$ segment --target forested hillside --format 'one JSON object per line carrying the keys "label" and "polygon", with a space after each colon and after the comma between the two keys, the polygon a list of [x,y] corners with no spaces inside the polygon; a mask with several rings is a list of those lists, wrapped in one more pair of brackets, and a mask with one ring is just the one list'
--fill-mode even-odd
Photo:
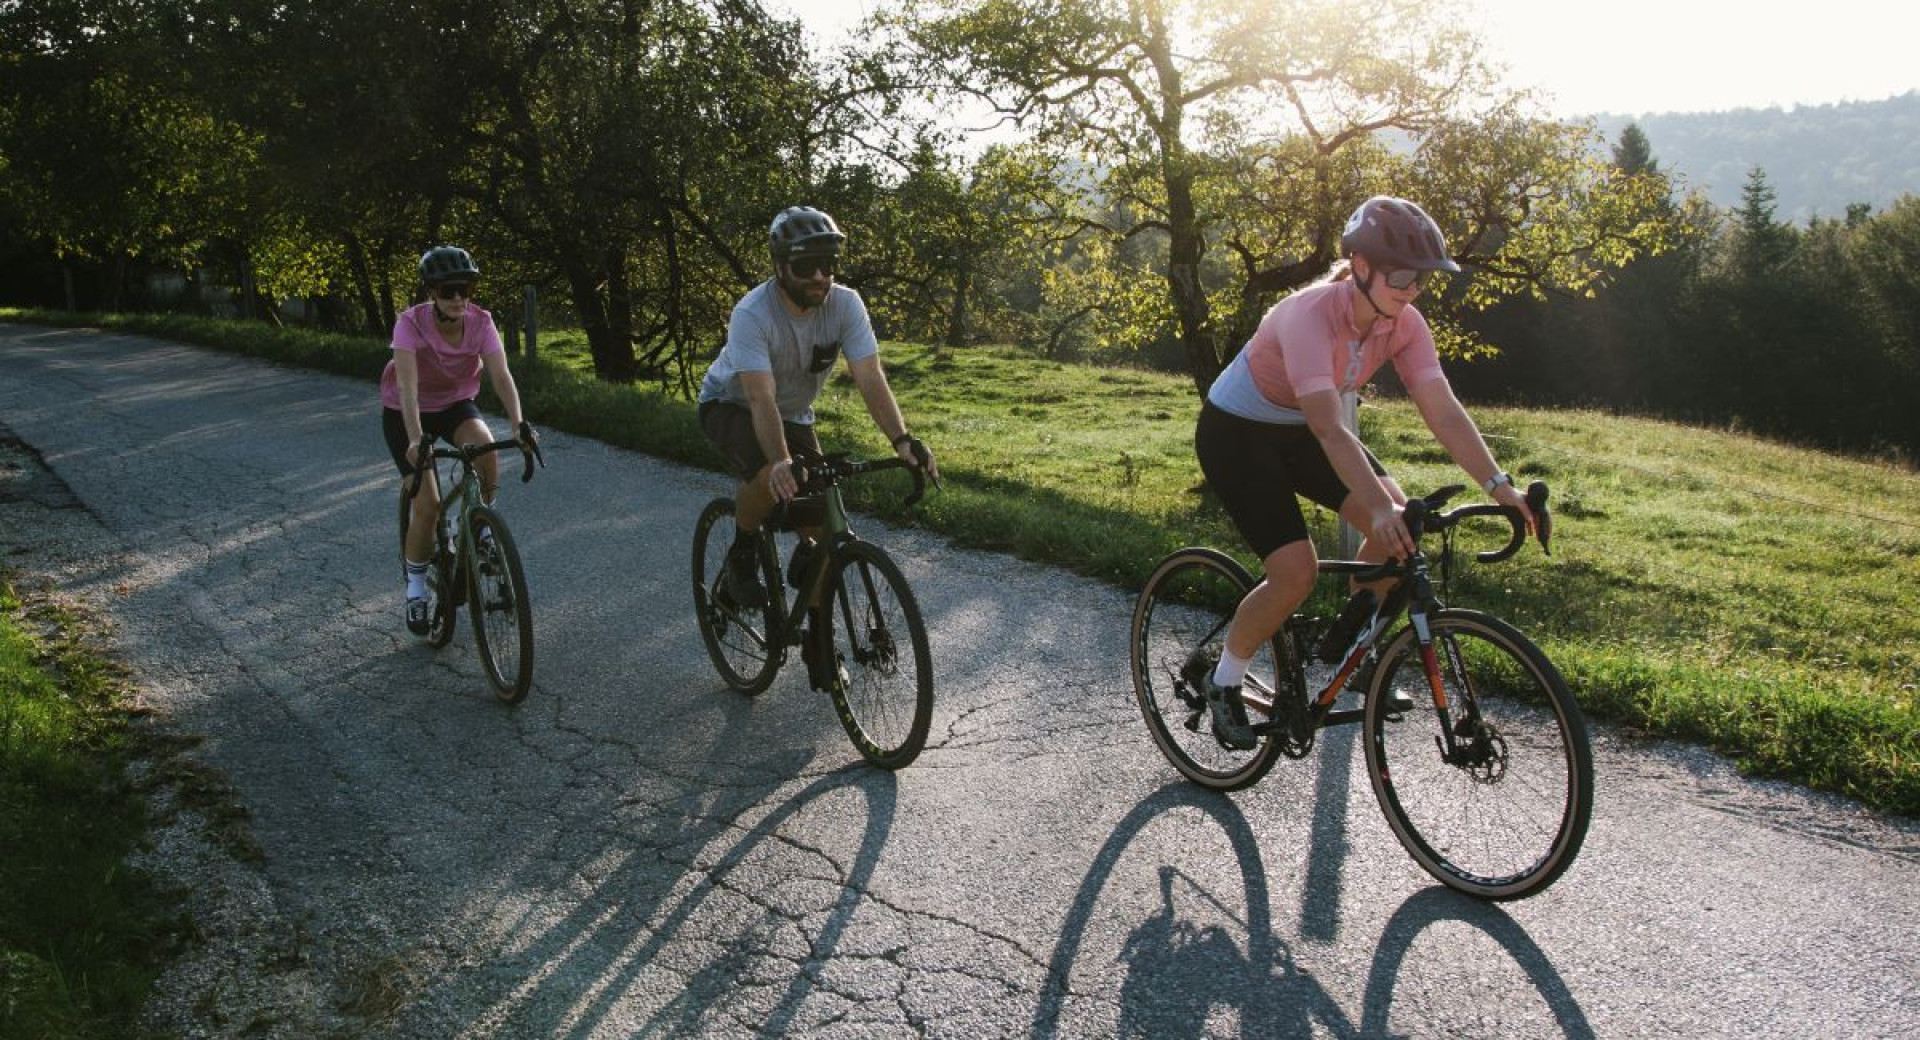
{"label": "forested hillside", "polygon": [[1664,169],[1682,180],[1684,187],[1704,190],[1712,203],[1725,209],[1741,205],[1741,189],[1753,167],[1761,167],[1777,194],[1779,217],[1803,225],[1813,216],[1843,218],[1850,204],[1864,203],[1883,210],[1903,194],[1920,193],[1920,89],[1894,98],[1877,101],[1704,113],[1606,114],[1594,118],[1609,141],[1617,141],[1624,126],[1636,122],[1647,136]]}

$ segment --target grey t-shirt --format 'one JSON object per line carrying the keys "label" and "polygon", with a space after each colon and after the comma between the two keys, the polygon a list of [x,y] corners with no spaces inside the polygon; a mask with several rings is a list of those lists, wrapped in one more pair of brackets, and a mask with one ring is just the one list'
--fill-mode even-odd
{"label": "grey t-shirt", "polygon": [[878,345],[865,305],[856,292],[836,283],[821,305],[805,316],[795,316],[782,302],[778,286],[770,279],[749,292],[733,309],[725,344],[703,379],[699,402],[719,401],[745,406],[749,403],[738,378],[740,372],[757,371],[773,373],[778,410],[784,421],[811,425],[814,420],[812,405],[831,374],[834,360],[842,355],[851,362],[878,355]]}

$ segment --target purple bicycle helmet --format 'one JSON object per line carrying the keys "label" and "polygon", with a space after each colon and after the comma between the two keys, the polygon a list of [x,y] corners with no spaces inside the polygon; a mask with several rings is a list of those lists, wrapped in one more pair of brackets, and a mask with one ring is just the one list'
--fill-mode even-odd
{"label": "purple bicycle helmet", "polygon": [[1347,255],[1362,254],[1375,264],[1386,267],[1458,272],[1462,269],[1449,257],[1444,237],[1435,221],[1418,205],[1407,200],[1389,196],[1375,196],[1362,203],[1349,217],[1340,244]]}

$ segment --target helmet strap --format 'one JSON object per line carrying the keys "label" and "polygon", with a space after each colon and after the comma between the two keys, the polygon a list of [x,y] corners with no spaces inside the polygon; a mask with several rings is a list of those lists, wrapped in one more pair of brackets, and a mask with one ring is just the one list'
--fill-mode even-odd
{"label": "helmet strap", "polygon": [[1376,319],[1386,318],[1385,311],[1370,294],[1377,272],[1369,265],[1367,275],[1363,278],[1356,274],[1352,275],[1352,280],[1365,298],[1370,307],[1374,310]]}
{"label": "helmet strap", "polygon": [[458,320],[458,317],[446,314],[440,307],[436,296],[431,301],[437,320],[450,323]]}

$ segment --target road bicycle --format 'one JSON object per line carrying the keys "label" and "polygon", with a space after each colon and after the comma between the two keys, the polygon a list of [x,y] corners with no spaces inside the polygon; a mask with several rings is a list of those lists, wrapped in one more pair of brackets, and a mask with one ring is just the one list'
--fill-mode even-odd
{"label": "road bicycle", "polygon": [[[483,502],[475,460],[489,453],[517,447],[523,453],[522,483],[531,481],[536,460],[544,468],[544,458],[526,423],[522,424],[523,439],[437,447],[431,434],[422,439],[416,456],[424,461],[404,488],[398,510],[403,559],[413,497],[419,492],[428,468],[433,468],[439,488],[451,488],[442,495],[435,525],[435,542],[430,564],[428,644],[443,648],[453,637],[458,608],[468,605],[471,626],[487,680],[501,701],[518,704],[526,696],[532,679],[534,644],[531,609],[522,563],[512,535],[501,512]],[[442,471],[441,461],[453,463]]]}
{"label": "road bicycle", "polygon": [[[1198,546],[1175,551],[1157,566],[1136,603],[1130,634],[1135,695],[1155,744],[1185,777],[1208,788],[1231,792],[1257,783],[1282,755],[1304,758],[1322,726],[1363,723],[1366,766],[1374,791],[1395,837],[1422,867],[1450,888],[1493,901],[1521,898],[1545,889],[1571,865],[1587,832],[1592,806],[1592,757],[1583,715],[1560,673],[1542,651],[1512,625],[1486,613],[1444,605],[1444,587],[1452,572],[1455,527],[1470,517],[1501,516],[1513,526],[1512,539],[1500,549],[1475,553],[1481,563],[1508,559],[1525,544],[1527,528],[1519,511],[1488,503],[1441,511],[1462,486],[1454,485],[1408,502],[1403,515],[1416,547],[1404,562],[1320,561],[1319,573],[1347,575],[1357,582],[1396,581],[1325,679],[1310,684],[1305,661],[1319,621],[1295,616],[1260,652],[1241,689],[1257,743],[1237,751],[1214,733],[1200,681],[1216,661],[1235,608],[1256,582],[1227,554]],[[1537,481],[1526,492],[1542,549],[1551,553],[1547,486]],[[1442,536],[1436,591],[1435,568],[1420,541],[1430,533]],[[1364,707],[1335,711],[1334,704],[1344,690],[1364,692]]]}
{"label": "road bicycle", "polygon": [[[800,495],[782,507],[755,533],[757,565],[768,594],[760,607],[738,604],[725,586],[726,559],[737,536],[734,499],[724,496],[707,503],[695,527],[692,549],[692,577],[697,623],[711,659],[728,687],[752,696],[768,689],[792,646],[800,649],[812,687],[830,695],[841,724],[860,753],[875,766],[894,771],[911,763],[924,747],[932,716],[933,680],[928,639],[919,606],[902,572],[882,548],[851,533],[840,485],[852,477],[895,468],[907,468],[915,482],[905,504],[914,505],[926,490],[923,473],[897,457],[867,462],[836,453],[795,463],[804,471]],[[818,531],[814,547],[793,561],[784,583],[774,532]],[[791,602],[785,594],[788,582],[796,589]]]}

